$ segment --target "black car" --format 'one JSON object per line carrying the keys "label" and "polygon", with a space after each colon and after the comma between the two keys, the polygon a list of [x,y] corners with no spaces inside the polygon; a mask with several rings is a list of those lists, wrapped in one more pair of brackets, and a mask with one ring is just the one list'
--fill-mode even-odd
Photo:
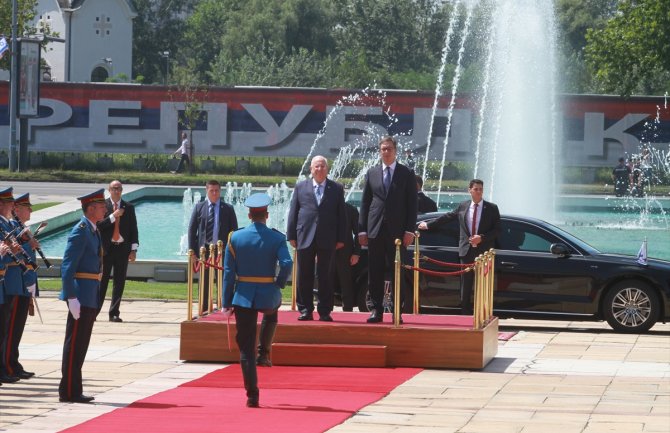
{"label": "black car", "polygon": [[[633,256],[602,253],[569,233],[544,221],[533,218],[503,215],[496,247],[496,275],[494,297],[494,314],[501,318],[521,318],[563,320],[606,320],[613,329],[622,332],[643,332],[651,328],[656,322],[670,320],[670,261],[648,259],[648,265],[640,265]],[[420,274],[420,312],[458,314],[460,277],[437,277]],[[455,221],[434,230],[420,232],[420,254],[442,261],[458,263],[459,224]],[[366,310],[367,277],[366,260],[362,260],[356,275],[359,309]],[[405,311],[411,311],[411,272],[404,272]],[[432,213],[419,216],[418,222],[431,220],[442,214]],[[451,270],[423,262],[420,267],[440,271]],[[413,247],[409,247],[408,256],[413,255]]]}

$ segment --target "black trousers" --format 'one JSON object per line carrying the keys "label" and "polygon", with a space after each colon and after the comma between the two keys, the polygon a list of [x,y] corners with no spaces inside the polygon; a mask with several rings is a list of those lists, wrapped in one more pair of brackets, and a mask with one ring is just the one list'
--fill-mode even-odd
{"label": "black trousers", "polygon": [[[474,283],[474,271],[461,274],[460,281],[460,301],[461,313],[464,315],[473,315],[473,307],[472,298]],[[460,257],[460,262],[463,264],[469,264],[474,262],[475,258],[482,253],[477,250],[479,249],[471,248],[465,256]]]}
{"label": "black trousers", "polygon": [[68,311],[63,349],[61,373],[62,373],[62,378],[59,385],[59,398],[69,400],[75,398],[83,394],[82,373],[82,369],[90,341],[93,327],[97,314],[98,309],[82,306],[79,320],[74,320],[72,314]]}
{"label": "black trousers", "polygon": [[188,164],[190,167],[190,159],[188,155],[189,154],[181,154],[181,158],[177,167],[175,171],[178,173],[180,173],[184,167],[185,164]]}
{"label": "black trousers", "polygon": [[[256,350],[258,310],[238,306],[234,306],[234,311],[237,331],[236,340],[240,353],[240,362],[244,380],[245,387],[248,397],[258,396],[257,372],[256,363]],[[277,309],[263,313],[263,321],[276,323],[278,319]]]}
{"label": "black trousers", "polygon": [[354,282],[352,276],[352,267],[350,264],[350,259],[353,252],[350,248],[343,248],[342,249],[336,250],[331,268],[330,280],[334,285],[334,290],[339,289],[342,299],[343,311],[351,311],[356,303],[354,286]]}
{"label": "black trousers", "polygon": [[109,311],[109,317],[120,316],[120,304],[125,287],[128,265],[128,259],[130,252],[127,245],[117,245],[111,244],[108,252],[103,259],[103,271],[102,278],[100,282],[99,297],[100,307],[99,305],[98,313],[100,312],[104,303],[111,274],[113,269],[113,287],[111,303]]}
{"label": "black trousers", "polygon": [[2,349],[1,353],[2,357],[1,364],[5,373],[13,377],[24,370],[18,359],[19,357],[19,347],[27,319],[30,300],[29,296],[10,295],[5,297],[5,303],[3,307],[5,310],[4,316],[6,317],[5,332],[2,339]]}
{"label": "black trousers", "polygon": [[298,269],[298,287],[296,304],[301,313],[310,312],[314,311],[313,296],[315,268],[318,280],[318,299],[317,312],[321,315],[327,315],[331,313],[333,309],[333,288],[332,281],[330,277],[332,262],[336,249],[328,249],[318,248],[315,241],[311,246],[297,251]]}
{"label": "black trousers", "polygon": [[[391,291],[392,297],[395,280],[394,270],[395,254],[395,240],[389,232],[385,224],[383,224],[376,238],[368,238],[368,258],[369,264],[368,279],[370,296],[373,304],[373,309],[379,312],[383,312],[383,308],[384,287],[385,281],[391,281]],[[403,246],[400,247],[401,260],[406,254],[406,248]],[[401,302],[403,301],[404,295],[403,280],[401,277]]]}

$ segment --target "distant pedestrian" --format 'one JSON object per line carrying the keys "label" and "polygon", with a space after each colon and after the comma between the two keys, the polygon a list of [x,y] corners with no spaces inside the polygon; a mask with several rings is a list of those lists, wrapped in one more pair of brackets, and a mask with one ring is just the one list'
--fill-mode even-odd
{"label": "distant pedestrian", "polygon": [[191,150],[191,143],[186,132],[182,132],[181,136],[182,140],[181,145],[173,154],[174,155],[180,154],[181,158],[177,167],[176,170],[170,173],[180,173],[184,167],[185,164],[188,164],[190,169],[191,163],[191,158],[190,160]]}
{"label": "distant pedestrian", "polygon": [[625,164],[625,160],[622,156],[618,161],[620,163],[612,170],[612,179],[614,183],[614,190],[616,197],[621,197],[628,194],[631,176],[631,168]]}

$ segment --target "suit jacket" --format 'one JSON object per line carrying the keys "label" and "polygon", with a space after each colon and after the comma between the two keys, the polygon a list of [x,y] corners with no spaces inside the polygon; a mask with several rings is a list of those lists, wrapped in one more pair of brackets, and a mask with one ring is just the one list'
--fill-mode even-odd
{"label": "suit jacket", "polygon": [[456,210],[446,213],[428,224],[428,228],[431,229],[435,228],[454,219],[458,219],[460,228],[459,247],[459,256],[464,257],[470,252],[480,254],[487,251],[491,248],[495,248],[496,239],[500,231],[500,214],[497,205],[488,201],[482,200],[483,205],[478,229],[478,233],[482,238],[481,243],[476,247],[471,247],[468,240],[471,235],[471,227],[468,227],[466,219],[468,209],[472,201],[467,200],[459,204]]}
{"label": "suit jacket", "polygon": [[[226,247],[224,262],[223,291],[223,306],[228,309],[233,305],[260,310],[268,310],[278,308],[281,303],[281,290],[285,285],[292,268],[292,262],[286,242],[286,237],[278,231],[269,228],[263,223],[254,222],[248,226],[233,233]],[[272,277],[275,281],[264,283],[235,281],[239,276],[246,277]]]}
{"label": "suit jacket", "polygon": [[[124,240],[121,245],[124,249],[129,254],[131,250],[132,244],[139,244],[137,221],[134,205],[121,199],[120,207],[125,210],[123,215],[120,219],[119,224],[119,231]],[[98,230],[100,230],[104,253],[106,255],[109,251],[115,224],[111,222],[109,216],[114,212],[112,199],[108,198],[105,203],[107,208],[105,218],[97,223]]]}
{"label": "suit jacket", "polygon": [[326,179],[325,189],[322,196],[321,203],[317,205],[312,179],[307,179],[296,184],[291,201],[287,225],[287,237],[289,241],[296,240],[298,249],[308,248],[314,241],[319,249],[335,249],[337,242],[345,242],[345,231],[346,219],[343,186],[329,179]]}
{"label": "suit jacket", "polygon": [[98,279],[78,278],[74,275],[78,272],[93,274],[100,274],[102,270],[102,248],[100,239],[98,234],[89,220],[84,217],[75,225],[68,237],[66,246],[62,261],[61,268],[62,290],[59,297],[62,301],[73,297],[77,298],[82,306],[98,309],[99,305],[99,283]]}
{"label": "suit jacket", "polygon": [[[189,249],[193,250],[196,256],[199,256],[199,250],[201,246],[205,246],[206,240],[206,228],[208,216],[208,200],[203,200],[195,205],[189,224],[188,237]],[[224,203],[223,199],[219,199],[219,216],[218,237],[225,245],[230,232],[238,229],[238,222],[233,208],[231,205]]]}
{"label": "suit jacket", "polygon": [[420,214],[424,213],[435,212],[438,210],[436,202],[434,201],[423,192],[419,191],[417,195],[417,212]]}
{"label": "suit jacket", "polygon": [[416,225],[417,207],[417,196],[415,175],[413,171],[398,162],[392,175],[391,184],[387,195],[383,185],[383,172],[382,163],[369,169],[366,175],[361,204],[359,222],[359,232],[366,232],[369,238],[376,238],[384,221],[393,239],[402,239],[405,232],[414,233]]}

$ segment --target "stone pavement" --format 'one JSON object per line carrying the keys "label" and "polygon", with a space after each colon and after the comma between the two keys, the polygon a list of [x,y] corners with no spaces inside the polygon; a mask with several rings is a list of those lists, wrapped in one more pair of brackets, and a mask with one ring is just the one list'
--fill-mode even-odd
{"label": "stone pavement", "polygon": [[[522,432],[600,433],[670,432],[670,324],[658,324],[646,335],[615,334],[603,323],[502,320],[501,330],[518,332],[511,340],[500,343],[498,356],[482,371],[448,370],[425,370],[378,402],[366,407],[342,424],[331,429],[332,433],[359,432],[373,433]],[[51,292],[38,299],[44,323],[36,316],[29,318],[21,348],[21,359],[26,369],[37,373],[34,378],[0,386],[0,432],[55,432],[201,376],[225,365],[212,363],[184,363],[179,360],[179,324],[186,316],[185,302],[138,300],[124,301],[121,309],[124,323],[96,322],[84,370],[84,392],[97,398],[92,405],[59,403],[57,393],[67,307]],[[240,405],[245,401],[241,390]]]}

